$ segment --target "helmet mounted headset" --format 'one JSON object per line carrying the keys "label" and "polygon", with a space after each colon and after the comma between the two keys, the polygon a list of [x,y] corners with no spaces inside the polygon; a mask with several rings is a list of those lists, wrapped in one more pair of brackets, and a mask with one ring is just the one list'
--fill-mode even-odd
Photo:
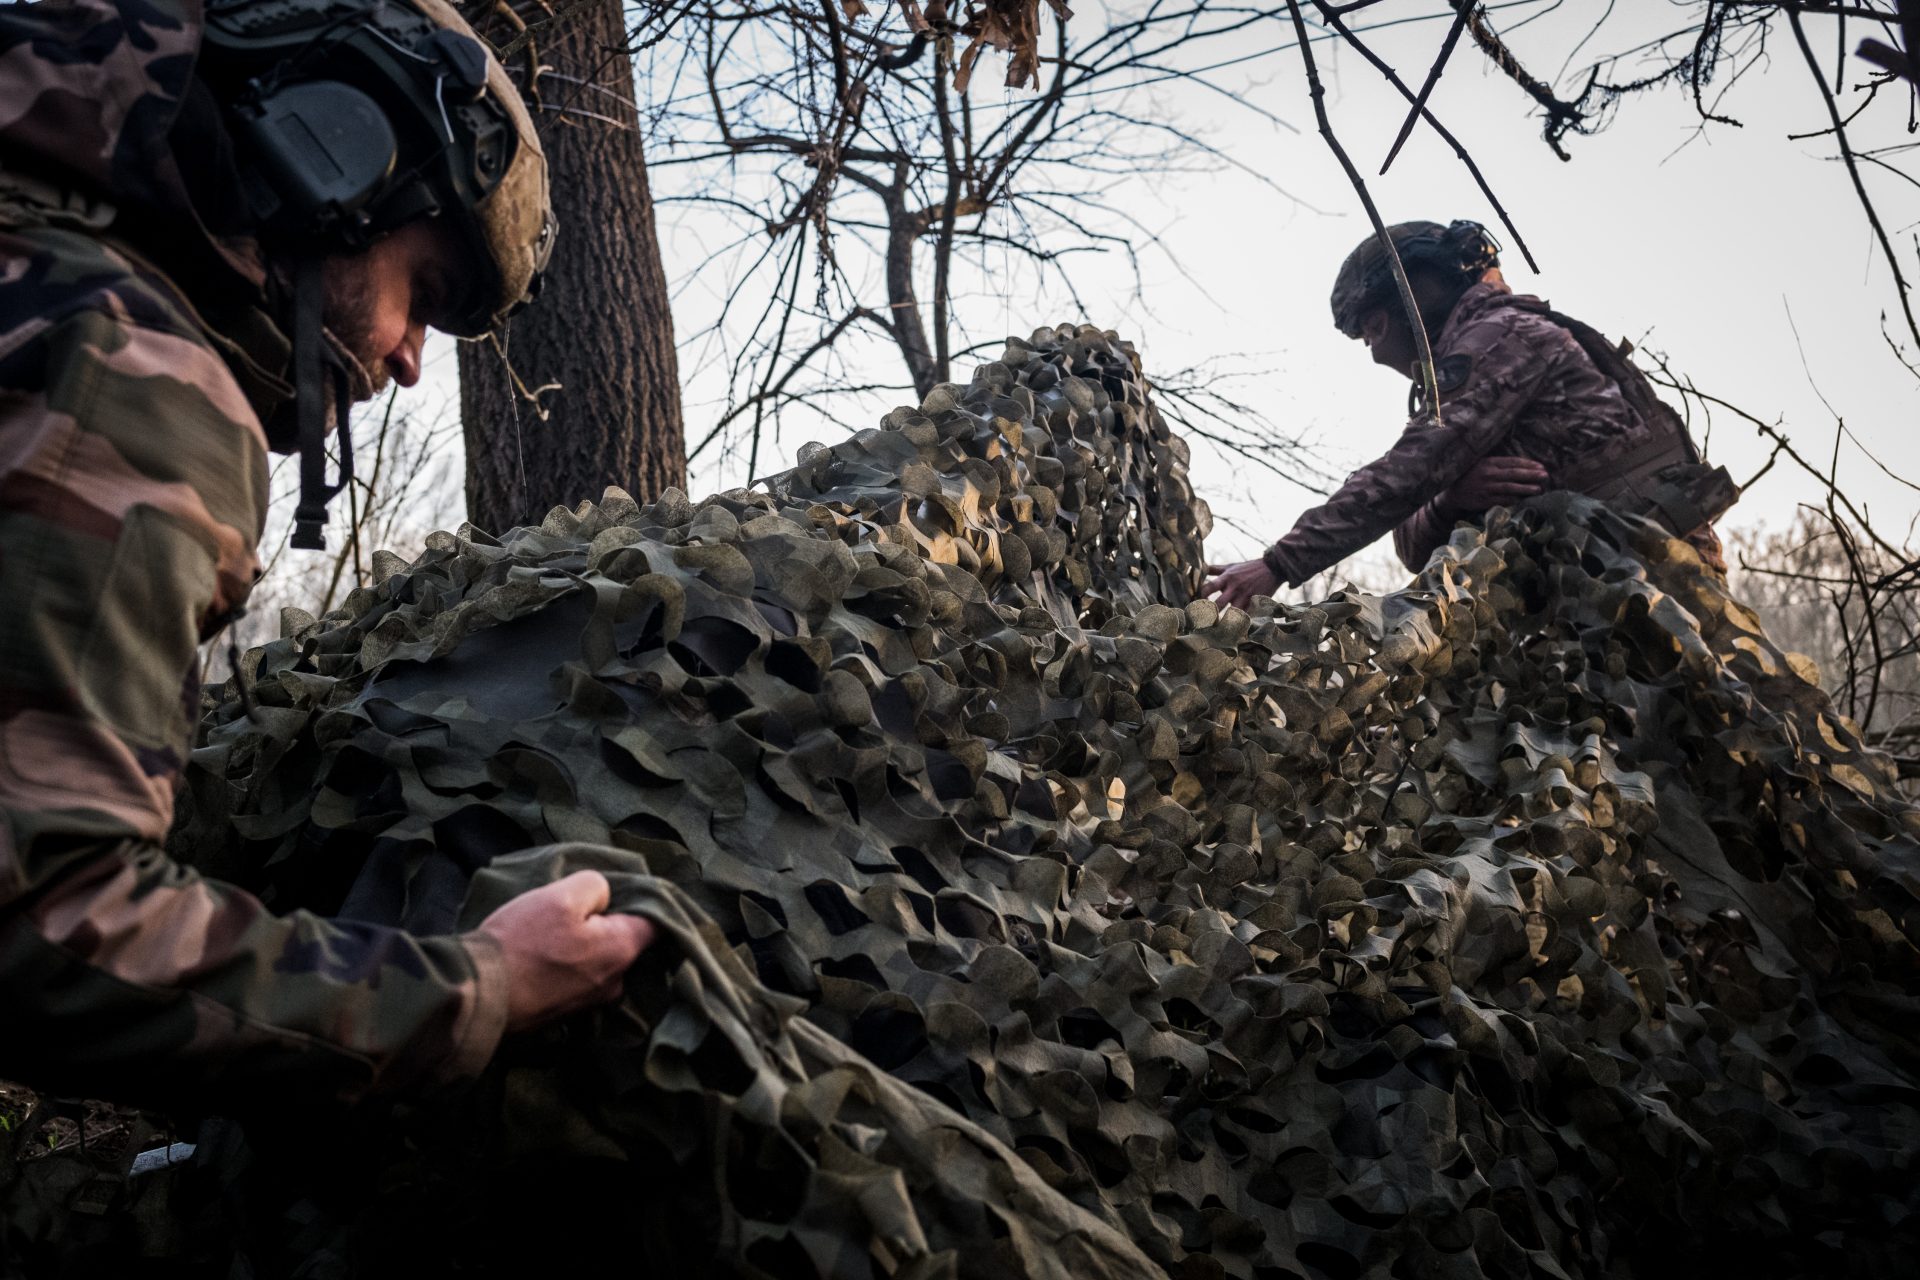
{"label": "helmet mounted headset", "polygon": [[[1480,279],[1488,269],[1499,266],[1500,244],[1482,224],[1469,220],[1456,220],[1446,225],[1429,222],[1402,223],[1389,228],[1388,234],[1405,270],[1425,269],[1450,286],[1463,290]],[[1361,336],[1366,313],[1389,301],[1397,291],[1391,261],[1375,235],[1368,238],[1351,253],[1340,269],[1333,291],[1332,308],[1336,327],[1350,339]]]}
{"label": "helmet mounted headset", "polygon": [[[267,423],[269,445],[280,452],[300,452],[301,489],[290,543],[297,548],[324,549],[328,502],[352,481],[349,373],[324,340],[322,262],[327,256],[357,252],[411,220],[437,216],[494,278],[482,271],[436,325],[463,337],[483,333],[513,307],[501,304],[501,269],[474,211],[505,179],[526,139],[501,90],[512,92],[485,49],[442,4],[438,18],[402,0],[209,0],[201,73],[223,104],[256,231],[267,251],[292,265],[294,410]],[[532,295],[551,235],[549,220],[532,252],[531,277],[506,286],[521,302]],[[326,479],[325,438],[329,393],[338,437],[338,479]]]}

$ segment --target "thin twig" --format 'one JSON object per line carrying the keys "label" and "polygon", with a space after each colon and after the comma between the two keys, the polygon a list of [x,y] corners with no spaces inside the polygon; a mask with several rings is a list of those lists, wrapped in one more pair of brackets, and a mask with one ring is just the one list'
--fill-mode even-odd
{"label": "thin twig", "polygon": [[1380,177],[1385,175],[1417,122],[1425,112],[1426,104],[1444,69],[1473,10],[1465,5],[1456,7],[1456,14],[1437,56],[1386,156],[1380,169]]}
{"label": "thin twig", "polygon": [[1440,395],[1428,335],[1402,261],[1361,175],[1334,133],[1324,104],[1325,90],[1320,78],[1298,0],[1286,0],[1308,80],[1309,91],[1320,133],[1342,167],[1361,201],[1386,256],[1416,344],[1419,375],[1429,409],[1437,427],[1441,419]]}
{"label": "thin twig", "polygon": [[1786,9],[1788,20],[1810,72],[1814,78],[1832,122],[1837,145],[1864,212],[1892,272],[1900,305],[1909,330],[1916,343],[1920,345],[1920,323],[1912,309],[1909,285],[1901,268],[1899,260],[1865,185],[1836,102],[1817,57],[1806,36],[1798,7],[1790,5]]}

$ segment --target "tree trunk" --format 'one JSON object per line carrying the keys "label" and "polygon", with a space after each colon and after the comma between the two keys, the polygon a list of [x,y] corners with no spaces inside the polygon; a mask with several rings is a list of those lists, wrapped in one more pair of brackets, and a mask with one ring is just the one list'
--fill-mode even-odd
{"label": "tree trunk", "polygon": [[[536,28],[533,42],[508,60],[516,82],[525,87],[527,67],[540,67],[534,91],[527,94],[547,156],[559,235],[538,301],[491,338],[459,345],[469,520],[490,532],[539,519],[550,508],[598,498],[605,485],[618,484],[643,501],[685,481],[685,444],[669,296],[655,228],[620,0],[590,0],[583,6],[566,6],[556,29]],[[469,5],[471,16],[499,48],[516,35],[492,5]],[[534,3],[516,5],[530,25],[546,15]]]}
{"label": "tree trunk", "polygon": [[889,236],[885,264],[891,330],[919,396],[924,398],[940,380],[934,356],[919,308],[914,279],[914,252],[926,227],[906,203],[905,171],[896,172],[894,185],[883,194],[889,225]]}

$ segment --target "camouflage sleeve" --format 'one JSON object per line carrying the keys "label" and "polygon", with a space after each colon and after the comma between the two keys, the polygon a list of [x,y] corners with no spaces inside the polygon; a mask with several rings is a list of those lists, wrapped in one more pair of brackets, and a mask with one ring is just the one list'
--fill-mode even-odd
{"label": "camouflage sleeve", "polygon": [[1416,573],[1423,569],[1433,550],[1446,541],[1455,523],[1454,519],[1442,511],[1438,495],[1426,501],[1411,515],[1394,528],[1392,535],[1397,556],[1406,568]]}
{"label": "camouflage sleeve", "polygon": [[63,0],[59,3],[7,3],[0,6],[0,143],[11,169],[27,163],[40,177],[142,207],[171,208],[178,196],[165,138],[179,100],[190,80],[200,39],[199,4],[196,0]]}
{"label": "camouflage sleeve", "polygon": [[1500,308],[1449,330],[1435,353],[1442,395],[1441,423],[1436,425],[1431,414],[1416,415],[1387,454],[1354,472],[1328,501],[1302,515],[1291,530],[1264,553],[1267,565],[1284,581],[1296,585],[1363,548],[1417,514],[1423,503],[1461,477],[1507,437],[1516,418],[1573,347],[1552,322],[1515,308]]}
{"label": "camouflage sleeve", "polygon": [[197,642],[242,602],[258,570],[255,552],[266,495],[265,447],[257,419],[219,357],[194,334],[140,322],[148,303],[124,290],[49,318],[20,300],[22,288],[54,295],[99,264],[19,251],[22,241],[7,235],[0,244],[10,280],[0,285],[0,631],[0,1027],[0,1073],[69,1092],[172,1105],[214,1100],[227,1110],[272,1092],[345,1098],[476,1070],[490,1056],[505,1023],[505,983],[498,949],[486,938],[415,938],[391,929],[271,913],[249,894],[204,879],[160,851],[191,730]]}

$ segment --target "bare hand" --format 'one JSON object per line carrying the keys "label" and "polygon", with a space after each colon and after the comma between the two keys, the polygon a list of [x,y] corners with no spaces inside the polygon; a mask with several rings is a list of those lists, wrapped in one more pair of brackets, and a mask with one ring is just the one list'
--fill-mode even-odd
{"label": "bare hand", "polygon": [[1506,505],[1534,496],[1546,490],[1549,484],[1549,474],[1546,468],[1532,459],[1514,456],[1488,456],[1480,460],[1472,469],[1439,495],[1439,505],[1446,514],[1476,518],[1492,507]]}
{"label": "bare hand", "polygon": [[498,941],[505,958],[509,993],[507,1031],[516,1031],[619,996],[624,972],[653,939],[653,926],[646,919],[621,913],[605,914],[612,894],[607,879],[597,871],[583,870],[512,900],[491,913],[478,927]]}
{"label": "bare hand", "polygon": [[1244,609],[1249,608],[1256,595],[1272,596],[1278,589],[1279,581],[1261,558],[1225,566],[1208,565],[1208,572],[1213,576],[1204,581],[1200,589],[1201,596],[1216,596],[1220,606],[1234,605]]}

